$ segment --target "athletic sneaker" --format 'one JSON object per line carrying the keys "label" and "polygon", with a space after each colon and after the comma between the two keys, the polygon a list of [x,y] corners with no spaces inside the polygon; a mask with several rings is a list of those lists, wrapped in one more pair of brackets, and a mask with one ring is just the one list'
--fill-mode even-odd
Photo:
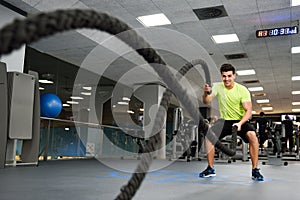
{"label": "athletic sneaker", "polygon": [[209,166],[204,170],[204,171],[199,174],[200,179],[201,178],[205,178],[212,177],[216,176],[215,169]]}
{"label": "athletic sneaker", "polygon": [[264,177],[260,174],[259,170],[261,169],[257,168],[254,168],[256,169],[252,169],[252,179],[256,181],[263,181],[264,179]]}

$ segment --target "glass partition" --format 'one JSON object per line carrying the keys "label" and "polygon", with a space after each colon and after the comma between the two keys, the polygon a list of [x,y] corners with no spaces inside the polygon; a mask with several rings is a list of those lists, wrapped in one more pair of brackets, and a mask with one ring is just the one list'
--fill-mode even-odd
{"label": "glass partition", "polygon": [[119,127],[80,122],[42,117],[41,120],[40,155],[40,160],[56,159],[79,158],[93,157],[98,158],[137,158],[139,150],[139,138],[126,134]]}

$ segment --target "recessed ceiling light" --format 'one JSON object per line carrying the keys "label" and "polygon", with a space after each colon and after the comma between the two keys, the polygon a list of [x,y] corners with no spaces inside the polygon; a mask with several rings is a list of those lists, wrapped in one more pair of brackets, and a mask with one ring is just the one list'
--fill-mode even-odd
{"label": "recessed ceiling light", "polygon": [[252,75],[256,74],[255,70],[251,69],[249,70],[238,70],[237,73],[236,71],[237,75],[241,76],[248,75]]}
{"label": "recessed ceiling light", "polygon": [[292,47],[291,49],[291,53],[294,54],[300,53],[300,46],[296,46],[298,47]]}
{"label": "recessed ceiling light", "polygon": [[134,114],[134,111],[130,110],[127,110],[127,113]]}
{"label": "recessed ceiling light", "polygon": [[300,94],[300,91],[292,91],[292,94],[295,95]]}
{"label": "recessed ceiling light", "polygon": [[64,104],[61,106],[66,107],[70,107],[70,105],[68,104]]}
{"label": "recessed ceiling light", "polygon": [[41,87],[39,87],[39,90],[45,90],[45,88]]}
{"label": "recessed ceiling light", "polygon": [[87,96],[91,96],[92,93],[90,92],[81,92],[81,94]]}
{"label": "recessed ceiling light", "polygon": [[269,99],[259,99],[261,100],[256,100],[257,103],[269,103]]}
{"label": "recessed ceiling light", "polygon": [[92,87],[86,86],[81,87],[86,90],[92,90]]}
{"label": "recessed ceiling light", "polygon": [[122,105],[128,105],[130,103],[126,102],[117,102],[117,104]]}
{"label": "recessed ceiling light", "polygon": [[300,80],[300,76],[292,76],[292,81]]}
{"label": "recessed ceiling light", "polygon": [[73,101],[65,101],[69,104],[79,104],[79,102]]}
{"label": "recessed ceiling light", "polygon": [[249,87],[248,90],[252,92],[253,91],[263,91],[263,87]]}
{"label": "recessed ceiling light", "polygon": [[53,84],[55,82],[48,80],[44,79],[40,79],[39,82],[39,83],[48,84]]}
{"label": "recessed ceiling light", "polygon": [[300,105],[300,102],[292,102],[292,105]]}
{"label": "recessed ceiling light", "polygon": [[299,6],[300,4],[300,0],[291,0],[291,6]]}
{"label": "recessed ceiling light", "polygon": [[70,97],[71,99],[80,100],[85,99],[82,97],[76,96],[72,96]]}
{"label": "recessed ceiling light", "polygon": [[266,111],[273,110],[273,107],[262,107],[262,110]]}
{"label": "recessed ceiling light", "polygon": [[218,44],[224,43],[237,42],[239,41],[239,39],[236,34],[226,34],[222,35],[213,35],[212,38],[213,41]]}
{"label": "recessed ceiling light", "polygon": [[292,112],[300,112],[300,109],[292,109]]}
{"label": "recessed ceiling light", "polygon": [[160,13],[158,14],[148,15],[144,16],[140,16],[136,18],[139,22],[145,26],[145,27],[158,26],[164,25],[171,24],[170,20],[162,13]]}
{"label": "recessed ceiling light", "polygon": [[126,97],[122,97],[122,100],[126,101],[130,101],[130,98]]}

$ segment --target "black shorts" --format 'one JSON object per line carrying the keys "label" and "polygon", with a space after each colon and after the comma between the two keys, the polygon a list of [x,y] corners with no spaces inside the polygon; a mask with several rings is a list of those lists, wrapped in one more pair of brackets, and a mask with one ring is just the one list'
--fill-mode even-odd
{"label": "black shorts", "polygon": [[[213,131],[218,138],[221,139],[228,135],[231,135],[232,133],[232,125],[239,122],[239,120],[227,120],[219,119],[210,127],[211,131]],[[243,139],[244,142],[249,143],[248,138],[247,140],[246,133],[249,131],[255,131],[255,129],[253,125],[249,122],[245,122],[241,127],[241,131],[238,131],[237,134],[239,136]]]}

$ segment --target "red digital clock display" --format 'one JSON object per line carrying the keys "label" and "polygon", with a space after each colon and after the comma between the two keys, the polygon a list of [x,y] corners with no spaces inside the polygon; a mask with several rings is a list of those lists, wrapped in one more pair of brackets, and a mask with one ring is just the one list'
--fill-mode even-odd
{"label": "red digital clock display", "polygon": [[257,38],[268,37],[278,36],[289,35],[298,34],[298,27],[296,26],[292,26],[294,27],[288,27],[274,28],[270,29],[258,30],[256,32],[256,36]]}

